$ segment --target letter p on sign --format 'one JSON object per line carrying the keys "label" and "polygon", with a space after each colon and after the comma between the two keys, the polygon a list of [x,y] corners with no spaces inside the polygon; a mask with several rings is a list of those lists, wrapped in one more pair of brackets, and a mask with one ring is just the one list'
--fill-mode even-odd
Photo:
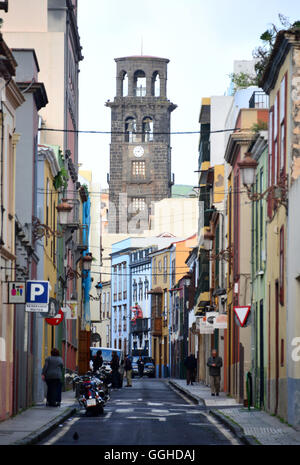
{"label": "letter p on sign", "polygon": [[35,301],[35,297],[38,296],[42,295],[44,292],[44,286],[40,284],[34,284],[32,285],[31,286],[30,299],[31,301]]}
{"label": "letter p on sign", "polygon": [[31,280],[33,281],[27,281],[26,284],[26,303],[39,304],[48,304],[49,302],[49,282],[47,281],[37,281]]}

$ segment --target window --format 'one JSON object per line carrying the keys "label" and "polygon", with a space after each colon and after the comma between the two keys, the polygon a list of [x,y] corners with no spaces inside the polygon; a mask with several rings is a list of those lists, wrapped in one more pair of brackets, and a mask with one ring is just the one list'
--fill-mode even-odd
{"label": "window", "polygon": [[123,298],[126,299],[127,297],[127,266],[126,262],[124,262],[123,265]]}
{"label": "window", "polygon": [[133,281],[133,298],[134,304],[137,300],[137,284],[135,278]]}
{"label": "window", "polygon": [[279,280],[279,292],[280,304],[284,306],[284,226],[282,226],[280,230],[280,261]]}
{"label": "window", "polygon": [[156,284],[157,282],[157,258],[155,257],[153,261],[153,283]]}
{"label": "window", "polygon": [[[263,239],[263,222],[264,224],[263,217],[263,199],[260,199],[259,203],[260,215],[260,219],[259,217],[260,223],[259,233],[260,241],[260,267],[262,270],[262,259]],[[263,168],[261,168],[260,173],[260,193],[264,192],[263,191]]]}
{"label": "window", "polygon": [[118,297],[120,301],[122,298],[122,266],[120,263],[118,266]]}
{"label": "window", "polygon": [[146,276],[144,283],[144,294],[145,300],[148,300],[148,294],[149,286],[149,282]]}
{"label": "window", "polygon": [[131,143],[136,141],[136,119],[132,117],[128,117],[125,121],[125,142],[129,142]]}
{"label": "window", "polygon": [[269,113],[269,139],[268,143],[269,155],[269,163],[268,182],[268,186],[270,187],[272,184],[272,153],[273,133],[273,108],[272,108]]}
{"label": "window", "polygon": [[113,298],[114,302],[117,300],[117,265],[113,266],[113,270],[112,285]]}
{"label": "window", "polygon": [[167,282],[167,256],[164,256],[164,271],[163,269],[164,277],[164,282]]}
{"label": "window", "polygon": [[171,264],[172,270],[171,269],[172,279],[172,286],[176,285],[175,284],[175,277],[176,279],[175,272],[175,259],[172,260],[172,266]]}
{"label": "window", "polygon": [[151,117],[146,117],[143,119],[142,126],[142,141],[145,142],[153,141],[153,121]]}
{"label": "window", "polygon": [[140,198],[136,197],[138,198],[132,198],[132,205],[133,209],[135,212],[142,211],[146,210],[146,205],[145,200],[144,198]]}
{"label": "window", "polygon": [[132,176],[136,178],[145,179],[146,175],[145,165],[145,161],[133,161],[132,164]]}
{"label": "window", "polygon": [[140,277],[139,282],[139,299],[140,301],[143,300],[143,283]]}
{"label": "window", "polygon": [[280,122],[279,120],[280,126],[280,175],[283,170],[284,170],[285,162],[285,158],[286,152],[285,148],[286,136],[286,114],[287,112],[286,107],[287,103],[286,103],[287,81],[287,73],[283,78],[281,83],[280,90]]}
{"label": "window", "polygon": [[107,292],[107,299],[106,297],[107,303],[107,310],[106,308],[107,312],[106,317],[109,318],[110,314],[109,316],[110,312],[110,294],[111,293]]}

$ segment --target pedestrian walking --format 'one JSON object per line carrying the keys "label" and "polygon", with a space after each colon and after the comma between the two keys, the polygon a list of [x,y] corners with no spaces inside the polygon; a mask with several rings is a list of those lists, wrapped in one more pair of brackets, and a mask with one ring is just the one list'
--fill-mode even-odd
{"label": "pedestrian walking", "polygon": [[47,406],[60,406],[61,402],[62,378],[64,365],[63,360],[60,356],[58,349],[54,348],[51,351],[51,355],[45,359],[45,363],[42,372],[42,379],[46,382],[47,386]]}
{"label": "pedestrian walking", "polygon": [[130,359],[128,355],[125,358],[125,363],[124,367],[126,374],[127,383],[126,387],[132,387],[132,364]]}
{"label": "pedestrian walking", "polygon": [[186,375],[187,385],[191,384],[192,386],[195,379],[196,377],[197,361],[194,355],[195,354],[191,354],[185,359],[184,364],[186,368]]}
{"label": "pedestrian walking", "polygon": [[209,368],[210,381],[211,389],[211,395],[214,396],[219,396],[220,386],[220,380],[221,376],[220,375],[221,369],[223,362],[222,363],[222,358],[217,355],[217,352],[214,348],[211,353],[211,357],[208,358],[207,365]]}
{"label": "pedestrian walking", "polygon": [[112,387],[113,389],[117,389],[120,385],[120,382],[119,365],[120,367],[119,358],[116,351],[115,353],[115,350],[112,354],[112,359],[110,363],[112,372]]}
{"label": "pedestrian walking", "polygon": [[93,370],[94,372],[98,371],[101,366],[102,366],[103,362],[102,352],[100,349],[98,352],[97,350],[96,356],[93,361]]}
{"label": "pedestrian walking", "polygon": [[142,356],[140,356],[138,362],[137,361],[138,367],[139,377],[143,377],[144,367],[144,362],[142,358]]}

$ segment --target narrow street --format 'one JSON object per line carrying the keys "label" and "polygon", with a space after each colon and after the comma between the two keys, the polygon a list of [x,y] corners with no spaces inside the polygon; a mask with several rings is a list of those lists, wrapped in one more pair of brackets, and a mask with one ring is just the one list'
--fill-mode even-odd
{"label": "narrow street", "polygon": [[[175,392],[169,386],[164,380],[142,378],[144,379],[134,379],[132,388],[124,388],[111,391],[111,399],[106,406],[104,414],[98,417],[87,416],[83,410],[79,411],[73,418],[68,420],[63,426],[57,429],[43,441],[40,445],[176,445],[226,445],[239,444],[229,431],[215,421],[201,405],[195,405]],[[76,432],[79,439],[72,438]]]}

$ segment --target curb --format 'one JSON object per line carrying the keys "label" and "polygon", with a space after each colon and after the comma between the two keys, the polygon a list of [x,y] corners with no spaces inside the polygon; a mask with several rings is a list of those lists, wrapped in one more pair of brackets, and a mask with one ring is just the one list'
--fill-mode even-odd
{"label": "curb", "polygon": [[[235,423],[220,412],[215,410],[209,409],[209,413],[222,423],[224,426],[228,427],[235,436],[245,445],[260,445],[257,439],[252,436],[245,435],[243,428]],[[198,397],[192,394],[185,389],[181,386],[169,379],[168,383],[172,385],[176,389],[183,393],[192,400],[195,404],[199,404],[199,401],[203,403],[206,408],[208,408],[205,403],[205,400]]]}
{"label": "curb", "polygon": [[171,380],[166,381],[176,389],[183,393],[185,395],[192,401],[196,404],[198,405],[200,402],[204,404],[205,406],[205,404],[204,400],[199,397],[195,395],[190,393],[189,391],[180,386],[176,383]]}
{"label": "curb", "polygon": [[260,445],[260,444],[256,438],[252,436],[245,435],[244,432],[243,428],[239,425],[235,423],[230,419],[228,418],[219,411],[211,410],[209,410],[209,413],[222,423],[224,426],[228,427],[235,436],[245,445]]}
{"label": "curb", "polygon": [[46,425],[35,431],[30,434],[24,438],[13,443],[12,445],[32,445],[37,443],[40,441],[56,428],[60,424],[73,415],[77,411],[77,407],[75,405],[68,408],[62,413],[56,417]]}

